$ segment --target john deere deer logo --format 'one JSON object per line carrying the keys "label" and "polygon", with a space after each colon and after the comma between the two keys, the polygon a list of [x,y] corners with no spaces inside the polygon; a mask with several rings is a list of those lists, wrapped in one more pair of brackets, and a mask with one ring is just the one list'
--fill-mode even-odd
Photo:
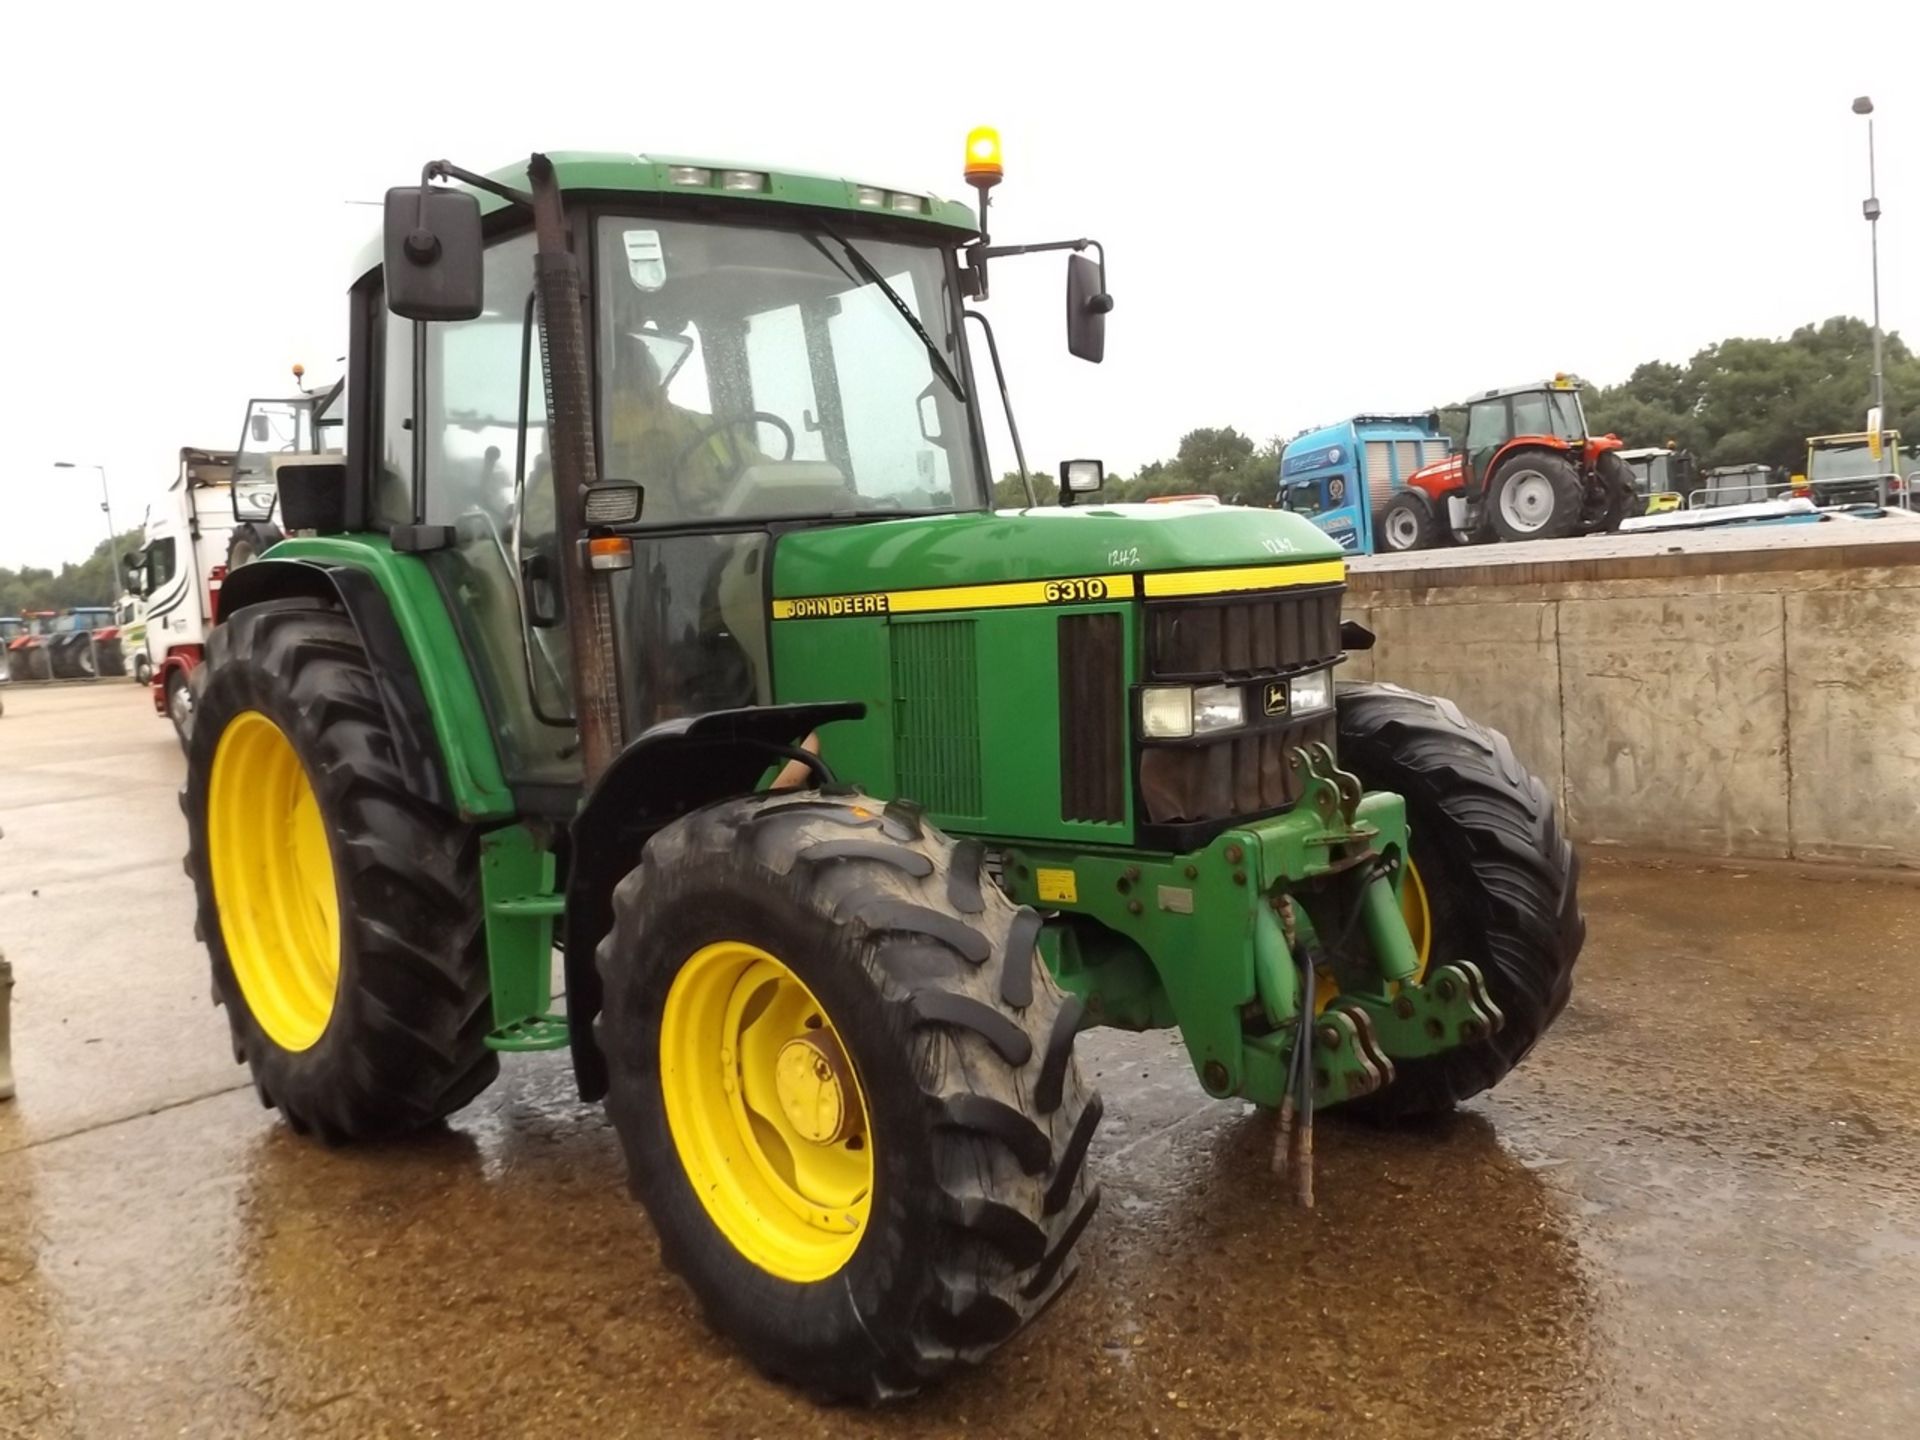
{"label": "john deere deer logo", "polygon": [[1264,687],[1264,714],[1270,717],[1288,713],[1288,690],[1285,681],[1269,681]]}

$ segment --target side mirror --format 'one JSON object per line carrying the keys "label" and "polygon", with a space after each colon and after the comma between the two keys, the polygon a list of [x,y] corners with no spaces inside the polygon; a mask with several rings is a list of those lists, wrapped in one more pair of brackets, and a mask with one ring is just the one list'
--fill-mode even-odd
{"label": "side mirror", "polygon": [[483,310],[483,249],[479,200],[470,192],[426,185],[388,189],[384,202],[384,280],[388,309],[403,318],[418,321],[459,321],[477,318]]}
{"label": "side mirror", "polygon": [[1101,267],[1089,256],[1081,253],[1069,256],[1067,278],[1067,339],[1069,352],[1076,357],[1099,364],[1104,358],[1105,317],[1113,306],[1112,297],[1102,289]]}
{"label": "side mirror", "polygon": [[249,431],[251,440],[256,444],[266,444],[271,438],[271,423],[268,416],[261,414],[253,414],[249,420]]}
{"label": "side mirror", "polygon": [[126,589],[135,592],[141,591],[143,567],[141,560],[136,556],[123,557],[121,564],[122,576]]}

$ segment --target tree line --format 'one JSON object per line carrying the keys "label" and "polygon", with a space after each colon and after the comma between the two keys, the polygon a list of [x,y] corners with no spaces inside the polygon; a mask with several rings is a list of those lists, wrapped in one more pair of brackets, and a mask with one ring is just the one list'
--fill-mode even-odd
{"label": "tree line", "polygon": [[[1691,452],[1703,466],[1762,463],[1791,474],[1805,466],[1807,436],[1862,431],[1871,392],[1872,329],[1864,320],[1844,316],[1801,327],[1784,339],[1730,338],[1705,347],[1683,364],[1652,360],[1640,365],[1620,384],[1586,389],[1582,400],[1594,434],[1617,433],[1630,448],[1674,444]],[[1150,463],[1130,477],[1110,476],[1100,498],[1111,503],[1187,493],[1214,494],[1230,504],[1273,505],[1282,440],[1258,443],[1231,427],[1195,429],[1182,436],[1174,457]],[[1920,361],[1895,332],[1883,336],[1887,430],[1901,430],[1901,397],[1920,397]],[[1017,471],[996,483],[996,504],[1009,507],[1027,503]],[[1465,416],[1451,401],[1438,405],[1443,425],[1458,444]],[[1039,503],[1055,503],[1059,488],[1053,475],[1032,476]],[[1902,445],[1920,443],[1920,410],[1916,410]]]}
{"label": "tree line", "polygon": [[[61,610],[91,606],[111,606],[122,591],[122,584],[114,573],[111,543],[103,539],[83,562],[64,564],[59,571],[29,566],[16,571],[0,566],[0,615],[16,616],[32,610]],[[136,554],[142,542],[142,531],[136,528],[119,535],[118,544],[122,557]]]}

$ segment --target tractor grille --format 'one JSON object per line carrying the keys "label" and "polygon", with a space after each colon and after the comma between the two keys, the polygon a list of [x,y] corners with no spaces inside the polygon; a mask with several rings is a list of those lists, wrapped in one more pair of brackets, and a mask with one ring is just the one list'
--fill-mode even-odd
{"label": "tractor grille", "polygon": [[1276,594],[1157,603],[1147,607],[1147,670],[1151,681],[1196,684],[1245,683],[1249,726],[1216,738],[1142,745],[1137,779],[1143,820],[1156,825],[1217,824],[1286,808],[1299,797],[1300,778],[1287,762],[1292,749],[1315,741],[1334,745],[1336,726],[1333,714],[1264,718],[1264,682],[1333,663],[1341,653],[1340,618],[1344,587],[1335,585]]}
{"label": "tractor grille", "polygon": [[896,622],[891,627],[896,773],[901,792],[939,815],[977,817],[983,814],[974,620]]}
{"label": "tractor grille", "polygon": [[1213,682],[1223,679],[1270,675],[1327,663],[1340,653],[1340,619],[1344,586],[1333,585],[1300,592],[1244,598],[1163,602],[1147,607],[1147,662],[1153,680]]}
{"label": "tractor grille", "polygon": [[1300,776],[1288,765],[1287,756],[1297,746],[1317,741],[1334,745],[1335,723],[1332,714],[1325,715],[1280,729],[1237,734],[1211,742],[1153,746],[1143,751],[1140,768],[1140,791],[1146,818],[1153,824],[1180,824],[1232,820],[1289,807],[1299,796]]}
{"label": "tractor grille", "polygon": [[1125,819],[1126,729],[1127,708],[1123,622],[1121,615],[1111,612],[1062,616],[1058,623],[1060,717],[1061,819],[1072,821],[1119,822]]}

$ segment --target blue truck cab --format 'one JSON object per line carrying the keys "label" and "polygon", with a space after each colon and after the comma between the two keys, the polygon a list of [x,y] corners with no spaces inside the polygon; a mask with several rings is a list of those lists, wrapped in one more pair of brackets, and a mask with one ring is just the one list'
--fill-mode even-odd
{"label": "blue truck cab", "polygon": [[1400,415],[1362,415],[1296,436],[1282,448],[1276,506],[1305,516],[1353,554],[1371,554],[1389,548],[1378,531],[1387,506],[1414,471],[1448,456],[1451,447],[1435,413]]}

